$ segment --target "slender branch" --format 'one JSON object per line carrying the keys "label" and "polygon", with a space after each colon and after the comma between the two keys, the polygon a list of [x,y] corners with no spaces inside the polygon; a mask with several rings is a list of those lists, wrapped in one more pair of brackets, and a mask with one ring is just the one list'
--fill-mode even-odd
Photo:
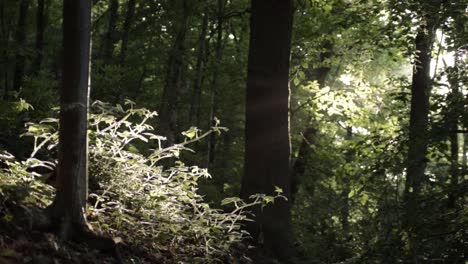
{"label": "slender branch", "polygon": [[59,133],[57,132],[53,133],[50,137],[45,138],[37,147],[35,147],[34,151],[31,153],[30,158],[33,158],[38,151],[49,141],[55,136]]}

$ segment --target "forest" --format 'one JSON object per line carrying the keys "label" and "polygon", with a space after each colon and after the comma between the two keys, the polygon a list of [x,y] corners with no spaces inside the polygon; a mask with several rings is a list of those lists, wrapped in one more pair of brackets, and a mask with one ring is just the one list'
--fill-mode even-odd
{"label": "forest", "polygon": [[464,0],[249,0],[0,0],[0,264],[24,263],[155,263],[364,264],[429,263],[468,264],[468,2]]}

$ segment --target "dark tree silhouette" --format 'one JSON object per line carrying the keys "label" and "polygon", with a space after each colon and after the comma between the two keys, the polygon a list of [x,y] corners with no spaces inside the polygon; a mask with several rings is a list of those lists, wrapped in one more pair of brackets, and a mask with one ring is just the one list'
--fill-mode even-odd
{"label": "dark tree silhouette", "polygon": [[421,192],[421,186],[425,176],[425,170],[427,161],[426,157],[429,139],[429,101],[431,89],[430,67],[432,46],[434,41],[435,29],[435,22],[433,18],[426,17],[424,23],[419,30],[415,40],[416,58],[414,63],[411,90],[411,105],[410,116],[409,139],[407,161],[407,178],[405,186],[406,216],[406,228],[410,236],[409,240],[412,256],[415,262],[419,253],[419,241],[416,228],[417,224],[418,204],[417,200]]}
{"label": "dark tree silhouette", "polygon": [[[250,41],[248,62],[246,112],[245,173],[242,180],[241,197],[247,199],[253,194],[258,193],[273,194],[275,186],[282,188],[285,196],[289,198],[290,194],[290,149],[289,126],[289,89],[288,85],[292,22],[293,14],[293,0],[258,0],[252,1],[251,8]],[[283,200],[277,200],[274,204],[266,207],[262,210],[258,207],[253,210],[256,221],[248,225],[248,230],[255,239],[263,234],[265,251],[281,259],[286,259],[292,254],[288,247],[290,239],[290,202]]]}
{"label": "dark tree silhouette", "polygon": [[29,7],[30,0],[20,0],[19,12],[18,21],[16,31],[16,43],[17,47],[16,56],[16,62],[14,72],[14,76],[13,91],[19,91],[22,86],[24,77],[25,69],[25,65],[26,33],[26,29],[27,15]]}
{"label": "dark tree silhouette", "polygon": [[83,1],[65,0],[63,8],[63,51],[67,58],[63,63],[63,76],[60,100],[61,104],[60,113],[60,121],[58,157],[57,193],[53,203],[49,208],[53,224],[58,228],[60,234],[63,239],[73,239],[88,229],[85,215],[87,195],[87,172],[88,168],[87,159],[87,118],[89,79],[90,35],[91,1]]}

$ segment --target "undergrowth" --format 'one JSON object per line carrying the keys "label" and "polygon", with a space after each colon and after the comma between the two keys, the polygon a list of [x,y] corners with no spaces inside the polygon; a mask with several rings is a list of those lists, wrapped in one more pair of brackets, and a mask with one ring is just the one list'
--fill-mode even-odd
{"label": "undergrowth", "polygon": [[[144,109],[135,108],[133,102],[127,101],[124,108],[97,101],[91,107],[89,118],[89,180],[88,221],[96,231],[112,235],[115,239],[156,254],[168,256],[173,262],[204,263],[220,263],[249,262],[240,243],[249,235],[242,228],[241,223],[248,220],[247,208],[254,205],[264,205],[273,202],[275,198],[282,197],[279,188],[275,197],[260,194],[252,196],[252,202],[247,203],[236,197],[224,199],[222,205],[229,208],[228,212],[211,207],[198,192],[198,181],[202,178],[211,178],[210,174],[203,168],[185,165],[179,158],[182,151],[193,151],[187,147],[192,143],[200,140],[212,133],[219,133],[228,129],[216,126],[205,132],[193,127],[182,133],[185,138],[184,142],[172,146],[164,147],[165,138],[154,133],[155,129],[150,123],[154,123],[155,112]],[[51,185],[56,163],[55,153],[58,142],[58,118],[47,118],[38,123],[28,123],[26,135],[34,138],[34,146],[30,158],[21,162],[5,151],[0,152],[0,164],[4,165],[0,172],[0,214],[3,222],[11,222],[15,221],[13,212],[9,211],[8,203],[15,203],[27,206],[45,207],[51,203],[55,190]],[[49,157],[49,160],[39,160],[36,156]]]}

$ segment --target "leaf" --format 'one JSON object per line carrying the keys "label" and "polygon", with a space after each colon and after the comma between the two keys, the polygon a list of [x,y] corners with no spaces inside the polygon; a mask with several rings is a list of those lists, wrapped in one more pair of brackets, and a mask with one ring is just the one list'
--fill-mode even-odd
{"label": "leaf", "polygon": [[221,204],[222,206],[230,204],[236,202],[240,201],[241,199],[237,197],[228,197],[230,198],[226,198],[222,200]]}
{"label": "leaf", "polygon": [[269,196],[265,196],[264,199],[264,200],[266,204],[273,203],[274,201],[274,197]]}
{"label": "leaf", "polygon": [[137,104],[135,102],[129,99],[125,99],[124,101],[124,105],[131,105],[129,106],[133,107]]}
{"label": "leaf", "polygon": [[275,188],[274,192],[278,194],[284,193],[283,192],[282,188],[281,188],[277,186],[275,186]]}
{"label": "leaf", "polygon": [[200,130],[196,127],[191,127],[190,129],[181,133],[183,135],[189,139],[193,139],[197,134],[197,132]]}
{"label": "leaf", "polygon": [[368,195],[364,193],[361,198],[361,204],[365,205],[367,202],[369,198],[369,196]]}
{"label": "leaf", "polygon": [[301,81],[297,78],[295,78],[294,77],[293,82],[296,87],[300,82]]}
{"label": "leaf", "polygon": [[37,127],[33,126],[29,126],[28,128],[28,132],[33,133],[38,131],[39,129]]}
{"label": "leaf", "polygon": [[219,126],[221,121],[216,117],[214,117],[215,127],[218,127]]}
{"label": "leaf", "polygon": [[58,119],[56,118],[46,118],[42,120],[41,119],[40,123],[58,123]]}

